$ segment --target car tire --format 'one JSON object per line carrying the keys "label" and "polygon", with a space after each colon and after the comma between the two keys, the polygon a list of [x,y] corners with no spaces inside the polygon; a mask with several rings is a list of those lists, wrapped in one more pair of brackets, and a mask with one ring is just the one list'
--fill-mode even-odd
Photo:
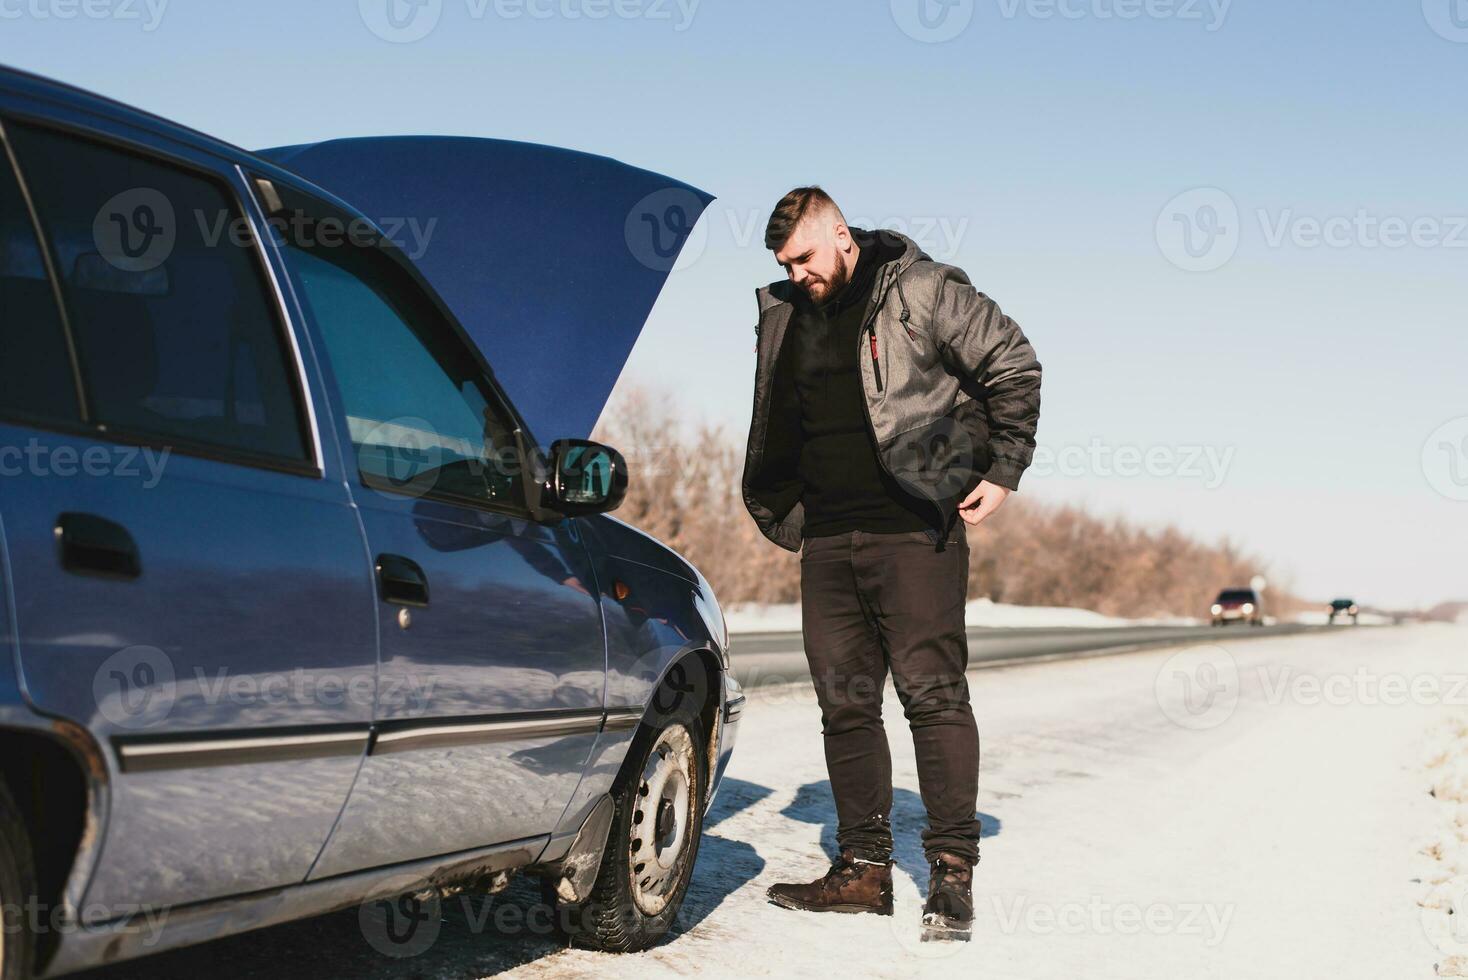
{"label": "car tire", "polygon": [[4,785],[0,783],[0,921],[0,974],[0,980],[22,980],[30,976],[35,946],[35,939],[25,910],[35,892],[35,881],[28,835],[18,810]]}
{"label": "car tire", "polygon": [[641,727],[629,755],[629,765],[613,792],[615,810],[605,853],[590,898],[584,904],[564,909],[557,919],[573,946],[609,952],[635,952],[650,948],[664,938],[679,914],[698,853],[708,781],[708,762],[704,735],[694,718],[669,718],[661,728]]}

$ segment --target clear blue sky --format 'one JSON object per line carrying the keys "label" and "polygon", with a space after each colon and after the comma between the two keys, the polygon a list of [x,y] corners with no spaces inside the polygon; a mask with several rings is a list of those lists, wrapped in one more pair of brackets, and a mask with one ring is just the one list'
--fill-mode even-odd
{"label": "clear blue sky", "polygon": [[[1046,366],[1041,444],[1062,462],[1026,478],[1023,493],[1234,538],[1267,557],[1307,595],[1404,604],[1467,596],[1468,484],[1468,423],[1432,433],[1468,413],[1468,332],[1464,332],[1468,139],[1461,108],[1468,74],[1468,36],[1444,0],[1233,0],[958,0],[944,21],[935,3],[926,21],[948,40],[927,42],[914,0],[498,0],[440,0],[409,26],[433,29],[410,44],[381,39],[383,0],[230,4],[187,0],[92,0],[92,17],[65,0],[0,0],[0,60],[128,101],[249,147],[351,135],[428,132],[533,140],[593,151],[676,176],[717,194],[701,255],[672,278],[623,379],[672,387],[687,410],[742,437],[749,421],[755,286],[779,274],[759,240],[764,216],[787,187],[815,180],[832,192],[850,215],[913,231],[934,256],[959,265],[1025,327]],[[1233,258],[1208,271],[1184,271],[1183,231],[1201,248],[1214,214]],[[1150,475],[1120,476],[1104,455],[1128,447],[1155,453]],[[1418,241],[1386,248],[1374,228],[1378,221],[1418,222]],[[1311,220],[1336,219],[1337,246],[1310,246]],[[1187,227],[1163,207],[1193,188],[1218,189],[1185,200]],[[1202,449],[1229,465],[1210,474]]]}

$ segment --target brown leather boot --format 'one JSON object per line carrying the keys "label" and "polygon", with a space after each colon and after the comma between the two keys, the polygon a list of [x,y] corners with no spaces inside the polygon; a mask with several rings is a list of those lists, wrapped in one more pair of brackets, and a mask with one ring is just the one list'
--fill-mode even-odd
{"label": "brown leather boot", "polygon": [[892,862],[878,863],[857,860],[850,850],[845,850],[824,877],[808,884],[780,883],[769,888],[767,895],[772,903],[784,908],[817,912],[874,913],[888,916],[893,915]]}
{"label": "brown leather boot", "polygon": [[974,914],[972,895],[972,862],[961,856],[945,852],[938,855],[931,863],[929,894],[924,908],[922,941],[970,941]]}

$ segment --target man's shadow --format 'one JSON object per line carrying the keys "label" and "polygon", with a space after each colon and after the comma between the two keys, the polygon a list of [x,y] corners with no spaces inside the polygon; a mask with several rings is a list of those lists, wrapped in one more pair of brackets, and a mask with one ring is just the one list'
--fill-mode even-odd
{"label": "man's shadow", "polygon": [[[928,887],[929,870],[920,835],[927,825],[927,814],[919,794],[894,786],[892,811],[890,816],[894,841],[893,858],[896,867],[912,879],[922,894]],[[793,800],[781,813],[791,819],[822,826],[821,845],[833,861],[840,855],[836,839],[837,818],[829,779],[805,784],[798,789]],[[1002,820],[992,815],[976,811],[981,828],[981,840],[998,836],[1002,827]]]}

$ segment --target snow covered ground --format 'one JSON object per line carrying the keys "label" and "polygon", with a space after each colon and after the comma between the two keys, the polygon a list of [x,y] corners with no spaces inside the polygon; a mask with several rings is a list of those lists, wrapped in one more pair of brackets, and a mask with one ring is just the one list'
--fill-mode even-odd
{"label": "snow covered ground", "polygon": [[[984,747],[980,808],[987,834],[977,882],[978,920],[974,942],[966,945],[918,943],[919,889],[927,880],[917,836],[923,821],[911,749],[900,711],[887,712],[896,772],[897,914],[893,918],[808,915],[777,909],[763,900],[769,883],[820,874],[834,845],[830,797],[820,750],[817,711],[801,685],[752,692],[739,748],[706,836],[681,936],[648,953],[619,958],[570,950],[535,959],[505,974],[512,977],[835,976],[849,977],[968,976],[1029,978],[1170,977],[1402,980],[1430,976],[1468,941],[1439,907],[1467,894],[1468,784],[1468,697],[1462,660],[1468,628],[1421,626],[1339,632],[986,671],[972,676]],[[1452,803],[1428,793],[1441,780]]]}
{"label": "snow covered ground", "polygon": [[[971,628],[987,627],[1006,628],[1094,628],[1148,625],[1196,625],[1199,620],[1184,618],[1129,619],[1107,616],[1085,609],[1058,607],[1028,607],[995,603],[986,597],[966,603],[966,623]],[[801,631],[801,609],[798,603],[784,604],[737,604],[726,607],[724,612],[731,633],[796,632]]]}
{"label": "snow covered ground", "polygon": [[96,975],[114,978],[353,977],[507,978],[818,977],[1148,978],[1395,980],[1467,975],[1468,891],[1468,626],[1423,625],[1255,638],[1065,662],[1003,667],[970,675],[984,748],[979,806],[986,835],[976,882],[978,917],[971,944],[921,944],[918,922],[926,871],[917,837],[924,822],[909,735],[890,689],[887,722],[894,755],[897,913],[894,917],[812,915],[767,905],[763,892],[774,881],[816,877],[834,851],[834,820],[820,743],[818,714],[808,682],[751,691],[735,758],[713,809],[676,935],[650,952],[625,957],[565,949],[531,921],[539,893],[523,878],[501,897],[448,900],[433,944],[410,959],[390,959],[373,950],[354,911],[130,963]]}

